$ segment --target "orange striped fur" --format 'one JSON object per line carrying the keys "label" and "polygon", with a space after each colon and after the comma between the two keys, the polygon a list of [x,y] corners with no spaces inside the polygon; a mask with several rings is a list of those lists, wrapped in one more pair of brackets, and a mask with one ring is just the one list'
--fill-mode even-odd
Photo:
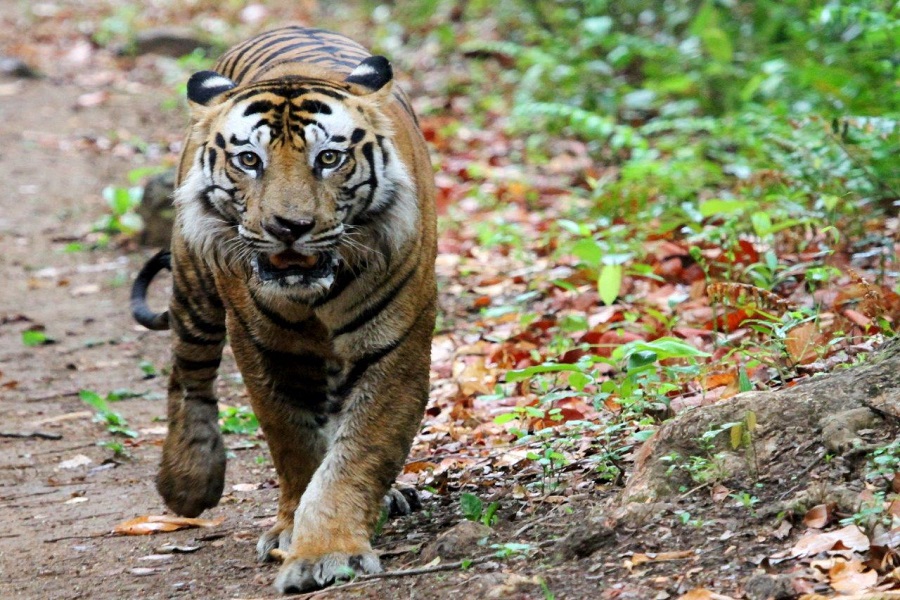
{"label": "orange striped fur", "polygon": [[168,398],[169,427],[157,486],[170,509],[191,517],[217,504],[224,486],[225,454],[218,425],[214,382],[227,335],[270,449],[281,485],[277,524],[261,538],[257,549],[263,560],[274,547],[288,553],[275,585],[284,593],[326,586],[350,569],[377,572],[381,566],[369,543],[385,497],[401,468],[420,423],[429,390],[430,341],[436,314],[434,263],[436,249],[433,174],[427,150],[406,96],[393,84],[389,63],[338,34],[292,26],[269,32],[234,47],[220,59],[214,71],[195,74],[188,87],[192,121],[181,159],[176,192],[177,219],[171,248],[174,289],[167,316],[173,335],[173,365]]}

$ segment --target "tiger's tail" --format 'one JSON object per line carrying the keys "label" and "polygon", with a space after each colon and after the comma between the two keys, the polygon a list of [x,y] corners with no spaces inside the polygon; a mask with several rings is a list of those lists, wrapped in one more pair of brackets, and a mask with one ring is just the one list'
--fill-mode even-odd
{"label": "tiger's tail", "polygon": [[147,291],[150,284],[157,274],[164,269],[171,270],[171,254],[169,250],[161,250],[148,261],[141,269],[132,285],[130,303],[132,315],[138,323],[151,330],[169,330],[169,317],[168,310],[158,313],[151,310],[147,303]]}

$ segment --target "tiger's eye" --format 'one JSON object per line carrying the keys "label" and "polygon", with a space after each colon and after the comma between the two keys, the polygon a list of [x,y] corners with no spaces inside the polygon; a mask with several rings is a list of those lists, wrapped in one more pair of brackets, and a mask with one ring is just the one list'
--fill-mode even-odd
{"label": "tiger's eye", "polygon": [[246,151],[248,152],[241,152],[238,156],[238,160],[241,166],[250,169],[256,169],[260,163],[260,159],[258,155],[252,152]]}
{"label": "tiger's eye", "polygon": [[332,167],[336,165],[340,160],[340,153],[336,151],[332,150],[325,150],[318,154],[317,160],[320,165],[324,167]]}

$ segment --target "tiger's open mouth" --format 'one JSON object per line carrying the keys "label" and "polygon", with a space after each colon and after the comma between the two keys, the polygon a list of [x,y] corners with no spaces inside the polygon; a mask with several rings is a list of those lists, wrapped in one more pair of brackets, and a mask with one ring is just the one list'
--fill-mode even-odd
{"label": "tiger's open mouth", "polygon": [[290,249],[278,253],[269,255],[259,254],[253,264],[255,272],[262,282],[274,282],[284,286],[310,286],[314,284],[330,286],[337,262],[336,252],[330,251],[311,253],[301,253]]}

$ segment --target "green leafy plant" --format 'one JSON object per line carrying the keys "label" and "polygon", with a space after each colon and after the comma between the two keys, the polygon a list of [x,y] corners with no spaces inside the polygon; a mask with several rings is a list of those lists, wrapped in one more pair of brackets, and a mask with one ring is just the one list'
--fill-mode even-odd
{"label": "green leafy plant", "polygon": [[147,360],[143,360],[137,365],[143,374],[145,379],[150,379],[156,377],[158,374],[157,370],[153,363]]}
{"label": "green leafy plant", "polygon": [[32,347],[51,344],[55,342],[55,340],[47,335],[44,331],[38,330],[27,330],[22,333],[22,342],[25,346]]}
{"label": "green leafy plant", "polygon": [[95,43],[101,46],[107,46],[114,43],[122,44],[125,51],[129,52],[133,51],[136,39],[137,25],[137,19],[139,15],[138,7],[131,5],[123,5],[118,7],[114,13],[102,19],[91,37]]}
{"label": "green leafy plant", "polygon": [[499,502],[492,502],[485,508],[483,501],[474,494],[470,493],[463,493],[460,497],[460,508],[465,518],[471,521],[480,522],[486,526],[490,527],[495,524],[497,518],[496,513],[499,507]]}
{"label": "green leafy plant", "polygon": [[174,94],[163,99],[161,105],[164,110],[172,110],[185,109],[187,105],[187,82],[191,74],[200,71],[212,69],[215,63],[215,59],[210,57],[210,53],[200,47],[192,52],[179,58],[172,69],[168,70],[165,74],[166,82],[174,87]]}
{"label": "green leafy plant", "polygon": [[683,525],[688,525],[699,529],[703,527],[707,523],[701,518],[693,518],[690,512],[681,510],[683,511],[676,511],[675,514],[678,521],[680,523]]}
{"label": "green leafy plant", "polygon": [[139,231],[142,227],[142,222],[139,215],[135,211],[140,204],[143,193],[143,188],[137,186],[131,187],[123,187],[109,186],[103,189],[103,196],[110,210],[109,214],[105,215],[94,224],[94,231],[110,235],[119,234],[130,234]]}
{"label": "green leafy plant", "polygon": [[880,478],[888,478],[892,479],[896,473],[900,472],[900,441],[895,440],[888,444],[874,449],[868,457],[866,477],[869,481]]}
{"label": "green leafy plant", "polygon": [[378,521],[376,523],[373,534],[373,538],[380,536],[382,532],[384,527],[389,520],[389,511],[386,507],[382,507],[379,517]]}
{"label": "green leafy plant", "polygon": [[[870,532],[875,526],[880,524],[885,527],[890,527],[892,522],[892,516],[885,506],[890,503],[886,499],[886,495],[882,490],[874,493],[872,498],[861,503],[857,511],[851,515],[840,520],[840,525],[856,525]],[[896,494],[890,496],[895,500]]]}
{"label": "green leafy plant", "polygon": [[109,395],[105,398],[93,391],[87,390],[80,390],[79,397],[84,403],[93,408],[95,412],[94,421],[103,424],[108,432],[115,435],[121,435],[130,438],[135,438],[139,435],[137,432],[129,428],[127,421],[121,414],[115,411],[110,406],[108,402],[118,400],[122,396]]}
{"label": "green leafy plant", "polygon": [[748,428],[744,422],[729,422],[704,432],[697,440],[701,453],[685,457],[676,452],[661,457],[662,462],[670,464],[666,474],[671,474],[680,470],[686,472],[690,477],[692,481],[702,486],[720,481],[729,475],[725,465],[725,453],[717,451],[716,438],[729,431],[733,445],[736,434],[740,444],[744,443],[743,433],[736,433]]}
{"label": "green leafy plant", "polygon": [[127,447],[119,440],[105,440],[98,442],[98,445],[112,451],[115,457],[130,458],[131,454]]}
{"label": "green leafy plant", "polygon": [[249,407],[241,407],[226,407],[220,410],[220,425],[222,432],[226,434],[255,435],[260,427],[256,416]]}
{"label": "green leafy plant", "polygon": [[491,547],[495,550],[495,554],[498,558],[505,559],[516,557],[524,557],[533,552],[534,548],[532,545],[524,543],[504,543],[502,544],[492,544]]}
{"label": "green leafy plant", "polygon": [[760,501],[759,498],[753,495],[748,492],[744,491],[731,494],[731,497],[741,506],[747,509],[750,509]]}

